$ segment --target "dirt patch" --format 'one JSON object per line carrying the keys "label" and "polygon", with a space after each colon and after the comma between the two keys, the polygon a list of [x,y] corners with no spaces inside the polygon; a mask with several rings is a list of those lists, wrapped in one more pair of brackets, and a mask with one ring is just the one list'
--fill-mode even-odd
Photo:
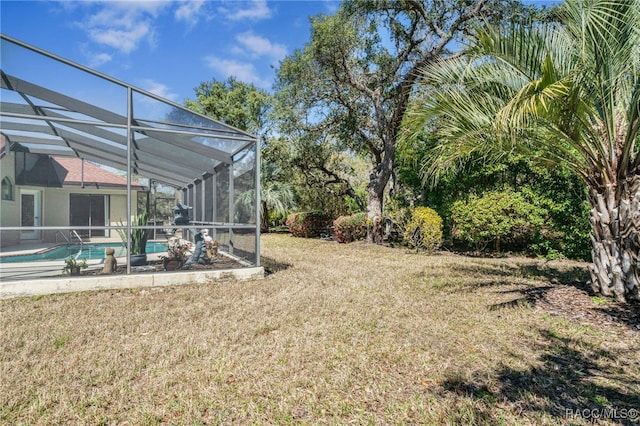
{"label": "dirt patch", "polygon": [[625,327],[634,332],[640,333],[640,305],[636,304],[624,305],[603,297],[591,294],[587,290],[572,286],[554,286],[548,289],[536,305],[540,309],[552,315],[559,316],[585,324],[602,326]]}

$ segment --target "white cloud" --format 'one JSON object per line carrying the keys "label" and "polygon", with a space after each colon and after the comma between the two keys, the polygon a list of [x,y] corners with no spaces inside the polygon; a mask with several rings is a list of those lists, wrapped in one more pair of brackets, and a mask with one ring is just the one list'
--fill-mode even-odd
{"label": "white cloud", "polygon": [[87,2],[86,5],[90,7],[98,7],[97,11],[90,15],[83,21],[76,24],[85,30],[92,41],[96,43],[108,46],[127,54],[137,49],[141,42],[146,41],[151,47],[155,46],[156,37],[153,25],[153,21],[163,9],[171,3],[160,1],[147,1],[125,1]]}
{"label": "white cloud", "polygon": [[287,47],[281,44],[275,44],[263,37],[258,36],[249,31],[247,32],[236,35],[236,41],[247,50],[255,56],[266,56],[278,60],[283,59],[287,53]]}
{"label": "white cloud", "polygon": [[269,81],[260,78],[253,64],[229,59],[223,59],[213,56],[207,56],[204,59],[207,66],[225,76],[226,78],[233,77],[240,81],[247,83],[251,83],[262,88],[269,88],[271,84]]}
{"label": "white cloud", "polygon": [[97,53],[93,54],[88,54],[89,60],[89,64],[88,62],[89,67],[94,68],[96,68],[104,64],[109,62],[113,59],[112,55],[111,55],[107,53]]}
{"label": "white cloud", "polygon": [[92,40],[97,43],[106,45],[127,54],[133,51],[137,48],[140,41],[146,38],[152,43],[153,35],[147,23],[141,23],[133,28],[125,29],[108,29],[102,28],[92,29],[89,31],[89,35]]}
{"label": "white cloud", "polygon": [[205,3],[205,0],[189,0],[185,1],[181,1],[178,7],[175,12],[175,16],[176,20],[185,22],[191,27],[195,26],[198,22],[201,16],[201,11]]}
{"label": "white cloud", "polygon": [[145,90],[161,97],[169,100],[176,101],[178,97],[178,94],[170,92],[170,89],[165,85],[161,83],[155,81],[151,79],[145,79],[141,81],[140,87]]}
{"label": "white cloud", "polygon": [[221,7],[218,9],[227,19],[236,21],[248,19],[249,20],[256,20],[267,19],[272,16],[272,11],[268,6],[266,0],[255,0],[248,2],[231,2],[227,3],[232,7]]}

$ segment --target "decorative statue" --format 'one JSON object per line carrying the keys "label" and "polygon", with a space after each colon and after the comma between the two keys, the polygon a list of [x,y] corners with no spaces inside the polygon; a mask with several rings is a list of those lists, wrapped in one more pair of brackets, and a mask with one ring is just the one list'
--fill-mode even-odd
{"label": "decorative statue", "polygon": [[205,264],[205,257],[206,253],[205,238],[208,237],[208,229],[202,229],[194,235],[195,243],[195,248],[191,257],[187,261],[184,265],[184,267],[188,267],[194,263]]}
{"label": "decorative statue", "polygon": [[109,247],[105,249],[106,256],[103,268],[100,274],[111,274],[116,272],[117,266],[117,261],[114,254],[115,252],[114,248]]}
{"label": "decorative statue", "polygon": [[206,250],[205,261],[210,262],[217,256],[219,244],[217,240],[213,240],[213,238],[208,235],[208,230],[205,229],[203,232],[204,236],[204,241]]}

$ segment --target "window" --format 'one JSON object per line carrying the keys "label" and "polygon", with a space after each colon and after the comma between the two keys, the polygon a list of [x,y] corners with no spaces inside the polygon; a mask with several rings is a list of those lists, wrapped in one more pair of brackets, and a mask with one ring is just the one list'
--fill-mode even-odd
{"label": "window", "polygon": [[2,179],[1,188],[2,200],[8,200],[13,201],[14,199],[14,188],[9,177],[6,177]]}

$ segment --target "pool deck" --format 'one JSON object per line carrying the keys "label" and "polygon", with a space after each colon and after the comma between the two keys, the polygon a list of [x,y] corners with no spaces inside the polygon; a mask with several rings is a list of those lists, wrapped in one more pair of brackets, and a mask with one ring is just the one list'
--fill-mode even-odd
{"label": "pool deck", "polygon": [[47,243],[38,242],[34,243],[25,243],[17,245],[0,248],[0,256],[16,255],[25,254],[30,254],[50,247],[56,244],[54,243]]}
{"label": "pool deck", "polygon": [[[219,270],[191,270],[168,272],[163,271],[136,273],[129,275],[116,274],[112,275],[68,276],[61,276],[64,264],[63,260],[49,261],[0,263],[0,299],[85,291],[194,284],[206,284],[224,279],[245,280],[263,279],[264,275],[263,267],[247,267],[243,268]],[[0,255],[30,254],[50,246],[38,243],[2,248]],[[104,259],[87,259],[88,270],[103,269]],[[148,254],[148,260],[158,260],[163,253]],[[116,257],[119,265],[126,265],[126,257]],[[131,267],[135,273],[137,267]],[[38,264],[36,269],[34,263]]]}
{"label": "pool deck", "polygon": [[[61,275],[64,265],[64,259],[59,259],[55,260],[15,262],[0,263],[0,281],[33,279],[45,277],[55,277]],[[56,245],[66,243],[60,243],[56,244],[52,243],[35,242],[33,243],[24,243],[14,246],[3,247],[0,251],[0,256],[29,255]],[[100,259],[87,259],[87,270],[102,269],[104,264],[104,258]],[[148,260],[156,260],[166,253],[161,253],[156,253],[148,254]],[[116,258],[119,265],[126,265],[126,256]],[[108,243],[121,244],[119,241],[98,241],[95,243]]]}

